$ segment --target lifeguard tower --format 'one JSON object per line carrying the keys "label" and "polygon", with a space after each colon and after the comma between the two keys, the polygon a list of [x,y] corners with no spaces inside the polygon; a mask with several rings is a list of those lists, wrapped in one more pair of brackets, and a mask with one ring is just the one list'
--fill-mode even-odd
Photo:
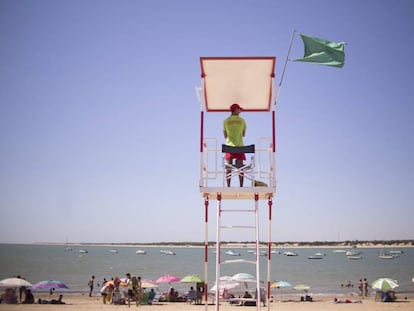
{"label": "lifeguard tower", "polygon": [[[208,290],[208,210],[210,201],[215,200],[217,204],[216,255],[216,278],[215,310],[219,310],[221,281],[220,266],[224,264],[238,264],[245,263],[254,265],[256,273],[254,282],[256,289],[256,297],[249,300],[256,300],[257,311],[261,309],[262,302],[268,302],[270,295],[271,232],[272,208],[272,200],[276,192],[275,141],[275,91],[274,82],[276,57],[201,57],[201,87],[197,88],[197,93],[201,107],[200,122],[200,177],[199,186],[201,195],[204,199],[205,216],[205,301],[207,310]],[[269,129],[268,135],[263,137],[257,137],[257,141],[252,144],[242,147],[232,148],[222,144],[225,140],[223,134],[219,137],[211,137],[206,133],[207,123],[206,113],[223,112],[230,112],[229,108],[235,102],[242,107],[243,116],[247,113],[264,113],[268,115]],[[252,231],[252,238],[255,242],[255,258],[224,260],[224,253],[221,248],[221,241],[222,231],[231,229],[248,230]],[[267,283],[263,283],[260,279],[260,271],[259,258],[260,254],[259,235],[259,201],[267,203],[268,209],[267,273]],[[222,216],[227,213],[252,215],[254,225],[222,225]],[[247,159],[242,167],[229,167],[224,158],[224,152],[237,153],[245,153]],[[242,200],[252,203],[250,208],[230,209],[223,208],[225,201]],[[232,186],[228,187],[226,183],[227,178],[233,178],[241,174],[244,178],[244,184],[241,188],[236,177]],[[222,133],[222,119],[214,125]],[[265,298],[262,290],[264,286],[267,293]],[[270,303],[265,303],[268,308]]]}

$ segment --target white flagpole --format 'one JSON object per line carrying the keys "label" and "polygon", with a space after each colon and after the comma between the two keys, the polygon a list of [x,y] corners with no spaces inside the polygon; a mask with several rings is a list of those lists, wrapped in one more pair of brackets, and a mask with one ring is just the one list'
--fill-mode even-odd
{"label": "white flagpole", "polygon": [[289,59],[291,49],[293,42],[294,36],[297,31],[295,30],[293,30],[290,41],[288,49],[287,57],[286,58],[281,76],[281,78],[278,86],[277,93],[275,100],[275,104],[276,106],[280,93],[281,87],[286,69],[287,63]]}

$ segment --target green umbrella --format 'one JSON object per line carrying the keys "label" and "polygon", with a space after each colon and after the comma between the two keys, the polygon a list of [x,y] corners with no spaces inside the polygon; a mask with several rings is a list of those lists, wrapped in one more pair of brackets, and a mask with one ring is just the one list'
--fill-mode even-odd
{"label": "green umbrella", "polygon": [[184,283],[195,283],[204,282],[204,280],[199,276],[195,274],[191,275],[188,275],[181,279],[181,282]]}
{"label": "green umbrella", "polygon": [[374,289],[380,290],[383,291],[388,291],[393,289],[399,286],[399,285],[396,280],[395,280],[388,278],[380,278],[371,283],[371,287]]}

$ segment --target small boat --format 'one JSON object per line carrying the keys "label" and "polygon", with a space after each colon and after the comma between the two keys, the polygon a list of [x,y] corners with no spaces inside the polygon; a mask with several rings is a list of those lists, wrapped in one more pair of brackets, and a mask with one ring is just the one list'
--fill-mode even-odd
{"label": "small boat", "polygon": [[139,249],[141,250],[137,250],[135,253],[139,255],[143,255],[146,254],[146,251],[144,250]]}
{"label": "small boat", "polygon": [[333,253],[346,253],[347,251],[343,249],[336,249],[338,250],[333,250]]}
{"label": "small boat", "polygon": [[394,255],[395,254],[399,255],[405,253],[403,251],[397,250],[391,250],[387,253]]}
{"label": "small boat", "polygon": [[298,254],[294,252],[288,251],[287,251],[283,253],[284,255],[289,256],[298,256]]}
{"label": "small boat", "polygon": [[237,252],[231,251],[233,250],[229,250],[225,252],[226,255],[233,256],[240,256],[241,254]]}
{"label": "small boat", "polygon": [[358,255],[351,255],[346,257],[349,259],[352,260],[357,260],[362,259],[362,256]]}
{"label": "small boat", "polygon": [[348,256],[357,256],[361,254],[361,252],[356,250],[348,250],[350,251],[346,251],[345,255]]}
{"label": "small boat", "polygon": [[[390,253],[387,253],[382,251],[381,253],[380,251],[378,258],[383,259],[394,259],[394,255]],[[400,256],[396,254],[395,256]]]}
{"label": "small boat", "polygon": [[271,250],[271,253],[274,254],[281,254],[281,252],[276,250]]}
{"label": "small boat", "polygon": [[177,254],[173,251],[171,250],[167,250],[163,252],[165,255],[175,255]]}
{"label": "small boat", "polygon": [[72,248],[70,247],[65,247],[65,249],[63,250],[68,251],[72,251]]}
{"label": "small boat", "polygon": [[118,253],[118,250],[116,249],[110,249],[109,252],[112,253]]}
{"label": "small boat", "polygon": [[322,253],[315,253],[315,254],[308,257],[308,259],[323,259],[324,255],[325,257],[326,255]]}
{"label": "small boat", "polygon": [[77,252],[82,253],[88,253],[88,251],[84,249],[81,249]]}

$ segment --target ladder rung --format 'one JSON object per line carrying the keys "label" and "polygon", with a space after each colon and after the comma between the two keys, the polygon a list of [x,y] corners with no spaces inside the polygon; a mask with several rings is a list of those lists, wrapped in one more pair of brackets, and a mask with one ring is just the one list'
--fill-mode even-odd
{"label": "ladder rung", "polygon": [[221,212],[254,212],[257,210],[253,209],[243,210],[229,209],[222,209]]}
{"label": "ladder rung", "polygon": [[222,226],[219,228],[226,229],[231,229],[235,228],[242,229],[254,229],[257,227],[253,226]]}
{"label": "ladder rung", "polygon": [[254,261],[242,259],[236,259],[234,260],[226,260],[221,262],[221,264],[240,263],[247,263],[256,264],[256,262]]}

